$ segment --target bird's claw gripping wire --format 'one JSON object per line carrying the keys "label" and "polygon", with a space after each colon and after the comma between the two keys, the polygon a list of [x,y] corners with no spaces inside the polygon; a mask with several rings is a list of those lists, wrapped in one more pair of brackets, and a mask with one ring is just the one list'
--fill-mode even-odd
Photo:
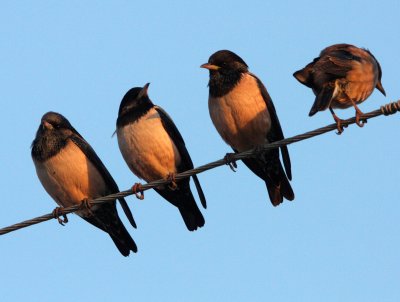
{"label": "bird's claw gripping wire", "polygon": [[364,126],[367,122],[367,120],[365,119],[361,119],[361,117],[365,114],[357,108],[356,110],[356,114],[355,116],[356,120],[356,124],[360,127],[364,127]]}
{"label": "bird's claw gripping wire", "polygon": [[[68,219],[65,213],[63,213],[63,208],[61,207],[57,207],[53,210],[52,214],[55,220],[56,219],[57,219],[60,225],[65,226],[66,223],[68,223]],[[63,218],[60,217],[62,216]]]}
{"label": "bird's claw gripping wire", "polygon": [[342,125],[343,120],[338,117],[334,112],[332,108],[329,108],[330,111],[337,125],[337,130],[339,131],[335,133],[338,135],[340,135],[342,134],[344,130],[348,125]]}
{"label": "bird's claw gripping wire", "polygon": [[339,118],[335,115],[334,114],[335,123],[336,122],[338,132],[337,130],[336,134],[338,135],[341,135],[343,133],[344,129],[344,127],[348,127],[347,126],[343,126],[342,123],[343,120]]}
{"label": "bird's claw gripping wire", "polygon": [[356,124],[360,127],[364,127],[364,124],[368,122],[367,121],[366,119],[361,119],[361,118],[364,114],[358,107],[356,103],[352,100],[353,107],[355,108],[356,114],[355,113]]}
{"label": "bird's claw gripping wire", "polygon": [[132,191],[139,200],[143,200],[144,198],[144,192],[142,188],[142,184],[140,183],[135,183],[131,189]]}
{"label": "bird's claw gripping wire", "polygon": [[235,153],[226,153],[226,155],[224,157],[225,164],[228,165],[233,172],[236,172],[237,166],[236,160],[234,158]]}
{"label": "bird's claw gripping wire", "polygon": [[168,188],[172,190],[173,191],[175,191],[178,187],[177,183],[176,182],[176,173],[169,173],[167,176],[166,180],[170,181],[170,184],[168,184]]}
{"label": "bird's claw gripping wire", "polygon": [[80,210],[86,210],[89,214],[89,216],[93,216],[94,215],[92,211],[91,212],[92,205],[90,201],[88,200],[90,199],[84,198],[81,202],[80,206]]}
{"label": "bird's claw gripping wire", "polygon": [[[63,208],[55,208],[52,213],[37,217],[6,227],[0,229],[0,236],[39,223],[55,218],[63,225],[68,222],[66,215]],[[332,129],[332,125],[327,125],[327,126],[305,133],[294,136],[281,141],[276,142],[276,148],[308,139],[323,134],[330,132]],[[387,116],[393,114],[395,114],[400,111],[400,100],[380,106],[380,109],[366,113],[363,117],[365,119],[371,119],[383,115]],[[196,173],[192,172],[189,174],[192,175],[212,169],[223,164],[218,161],[218,166],[214,163],[210,163],[196,169]],[[248,154],[242,158],[248,158],[255,157],[257,152],[253,151],[252,154]],[[347,127],[348,124],[352,124],[354,120],[346,120],[343,127]],[[123,192],[122,196],[128,196],[130,192]],[[63,215],[64,220],[59,217]]]}

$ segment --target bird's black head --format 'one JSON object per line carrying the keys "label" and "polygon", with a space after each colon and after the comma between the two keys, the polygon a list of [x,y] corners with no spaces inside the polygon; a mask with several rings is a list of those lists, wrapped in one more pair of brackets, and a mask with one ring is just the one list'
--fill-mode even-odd
{"label": "bird's black head", "polygon": [[233,89],[240,79],[243,73],[248,72],[248,68],[247,64],[243,60],[243,59],[231,51],[227,50],[220,50],[211,55],[207,63],[200,66],[203,68],[207,68],[210,72],[210,79],[209,83],[210,91],[210,95],[215,97],[219,97],[224,95]]}
{"label": "bird's black head", "polygon": [[211,55],[207,63],[202,65],[201,67],[208,69],[212,72],[227,73],[234,71],[241,72],[248,72],[248,67],[241,57],[231,51],[227,50],[220,50]]}
{"label": "bird's black head", "polygon": [[67,144],[67,140],[71,135],[76,134],[80,136],[78,132],[74,129],[68,120],[62,115],[58,113],[54,112],[49,112],[44,114],[41,120],[41,122],[36,133],[36,137],[32,143],[32,155],[36,160],[43,161],[55,155]]}
{"label": "bird's black head", "polygon": [[64,130],[69,130],[73,129],[73,128],[69,121],[62,115],[58,113],[54,112],[46,112],[48,113],[44,114],[41,120],[41,127],[45,130],[53,130],[62,132]]}
{"label": "bird's black head", "polygon": [[121,102],[119,109],[117,123],[117,128],[124,126],[128,124],[136,121],[146,113],[154,106],[148,95],[148,88],[151,83],[147,83],[143,88],[139,87],[132,88],[126,93]]}

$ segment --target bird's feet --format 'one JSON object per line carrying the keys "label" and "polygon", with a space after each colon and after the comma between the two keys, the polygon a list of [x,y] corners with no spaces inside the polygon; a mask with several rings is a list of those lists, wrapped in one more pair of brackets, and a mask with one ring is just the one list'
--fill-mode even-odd
{"label": "bird's feet", "polygon": [[85,198],[83,199],[82,200],[80,206],[80,210],[83,210],[87,213],[89,217],[94,215],[92,211],[91,212],[92,205],[90,201],[88,200],[90,199]]}
{"label": "bird's feet", "polygon": [[226,155],[224,157],[225,164],[228,165],[233,172],[236,172],[237,166],[236,160],[234,158],[235,153],[226,153]]}
{"label": "bird's feet", "polygon": [[[341,135],[342,134],[344,130],[344,126],[342,124],[343,120],[339,118],[335,115],[333,116],[336,123],[338,132],[336,132],[337,135]],[[347,127],[346,125],[345,127]]]}
{"label": "bird's feet", "polygon": [[356,114],[355,116],[356,120],[356,124],[360,127],[364,127],[364,124],[368,122],[367,121],[366,119],[362,119],[362,117],[364,114],[358,107],[354,107],[356,108]]}
{"label": "bird's feet", "polygon": [[169,173],[167,176],[166,180],[170,181],[169,186],[168,184],[168,188],[172,190],[173,191],[175,191],[178,187],[177,183],[176,182],[176,173]]}
{"label": "bird's feet", "polygon": [[[53,210],[52,214],[54,218],[58,220],[59,224],[62,224],[60,225],[65,226],[66,223],[68,223],[68,219],[66,215],[66,214],[63,213],[63,208],[61,207],[57,207]],[[62,216],[63,218],[60,217]]]}
{"label": "bird's feet", "polygon": [[135,183],[132,188],[131,191],[132,189],[132,191],[139,200],[143,200],[144,198],[144,192],[142,188],[142,184],[140,183]]}
{"label": "bird's feet", "polygon": [[342,131],[343,133],[345,127],[347,127],[347,125],[342,125],[343,120],[338,117],[334,112],[332,108],[330,107],[329,109],[337,125],[338,132],[335,133],[338,135],[342,134]]}

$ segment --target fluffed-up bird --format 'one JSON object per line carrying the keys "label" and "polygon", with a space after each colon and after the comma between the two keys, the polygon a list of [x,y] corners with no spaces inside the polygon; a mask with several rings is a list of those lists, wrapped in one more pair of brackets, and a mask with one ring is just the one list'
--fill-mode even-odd
{"label": "fluffed-up bird", "polygon": [[360,48],[349,44],[336,44],[326,48],[321,51],[320,56],[316,58],[302,69],[292,74],[299,82],[312,89],[316,97],[313,105],[309,113],[309,117],[313,115],[317,112],[329,109],[338,126],[339,135],[343,130],[341,123],[341,119],[337,117],[333,110],[334,108],[338,108],[342,109],[354,106],[356,113],[356,122],[361,128],[363,125],[362,116],[363,114],[357,105],[366,100],[376,87],[383,95],[386,95],[381,82],[382,75],[382,71],[379,63],[369,50]]}
{"label": "fluffed-up bird", "polygon": [[[90,206],[86,201],[119,192],[118,186],[100,159],[92,148],[74,128],[66,118],[60,114],[53,112],[48,112],[43,116],[32,145],[31,153],[38,177],[46,191],[60,207],[67,207],[81,204],[83,208],[75,213],[88,222],[109,234],[118,249],[123,256],[128,256],[131,252],[137,252],[137,246],[120,219],[117,212],[115,201]],[[132,226],[136,228],[136,224],[124,198],[120,198],[119,201]]]}
{"label": "fluffed-up bird", "polygon": [[[264,85],[255,75],[249,72],[247,64],[236,54],[228,50],[221,50],[214,53],[209,59],[207,63],[200,66],[209,70],[209,98],[208,103],[210,116],[215,127],[225,142],[232,147],[235,152],[242,152],[269,143],[283,139],[284,135],[273,103]],[[289,182],[291,178],[291,164],[288,150],[286,146],[280,148],[286,173],[283,168],[279,156],[279,150],[275,149],[265,152],[257,158],[248,158],[242,160],[248,168],[259,177],[265,181],[272,204],[276,206],[283,202],[283,198],[290,200],[294,200],[294,193]]]}
{"label": "fluffed-up bird", "polygon": [[[169,179],[173,181],[174,175],[193,168],[193,163],[180,133],[169,115],[160,107],[153,104],[148,95],[149,82],[143,88],[137,87],[130,89],[123,98],[120,104],[116,125],[116,129],[119,147],[123,157],[130,169],[136,176],[149,182],[161,179]],[[178,208],[188,230],[193,231],[204,225],[205,220],[196,203],[189,185],[189,177],[169,186],[160,186],[155,189],[162,197]],[[199,181],[196,175],[192,176],[202,204],[206,209],[206,200]]]}

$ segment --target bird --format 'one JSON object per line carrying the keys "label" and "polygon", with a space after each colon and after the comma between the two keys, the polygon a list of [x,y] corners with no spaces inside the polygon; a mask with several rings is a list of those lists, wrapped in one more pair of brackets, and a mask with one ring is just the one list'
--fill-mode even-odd
{"label": "bird", "polygon": [[[199,66],[209,70],[209,91],[208,106],[211,119],[218,132],[224,141],[233,148],[235,153],[246,151],[254,148],[258,148],[262,145],[284,139],[283,132],[272,100],[265,87],[258,77],[250,72],[248,66],[241,57],[229,50],[219,50],[210,56],[208,62]],[[290,201],[294,199],[294,193],[289,181],[292,177],[290,158],[287,147],[285,146],[280,148],[285,169],[285,172],[279,157],[279,150],[275,149],[265,152],[256,158],[247,158],[242,160],[247,167],[259,177],[265,181],[271,203],[276,206],[283,202],[284,198]]]}
{"label": "bird", "polygon": [[[116,131],[119,148],[124,159],[131,171],[137,176],[147,182],[163,179],[170,179],[173,183],[168,186],[160,186],[155,189],[162,197],[178,208],[188,230],[193,231],[205,225],[205,220],[196,203],[189,185],[189,178],[182,179],[177,184],[174,180],[174,175],[193,168],[193,163],[180,132],[169,115],[160,107],[153,104],[148,95],[149,82],[143,87],[134,87],[125,94],[120,104],[116,126]],[[206,208],[206,200],[197,175],[192,175],[193,180],[203,207]]]}
{"label": "bird", "polygon": [[[31,147],[31,154],[38,178],[46,191],[60,207],[67,207],[81,204],[81,209],[76,212],[80,217],[96,227],[109,234],[115,245],[123,256],[128,256],[132,252],[137,253],[137,246],[125,227],[118,215],[115,201],[90,206],[89,200],[119,192],[118,186],[100,159],[92,148],[63,115],[51,111],[44,114]],[[132,214],[124,198],[119,198],[120,203],[132,226],[137,228]]]}
{"label": "bird", "polygon": [[343,133],[343,128],[341,124],[342,120],[338,118],[333,109],[336,108],[344,109],[353,106],[356,112],[356,122],[358,126],[362,127],[365,121],[362,121],[363,112],[359,109],[357,105],[365,101],[372,93],[375,87],[386,97],[386,93],[381,83],[382,73],[381,66],[375,57],[369,50],[357,47],[353,45],[341,43],[329,46],[322,50],[320,55],[302,69],[296,71],[293,75],[300,83],[312,89],[316,97],[308,116],[312,116],[319,111],[325,111],[328,107],[337,125],[338,134]]}

